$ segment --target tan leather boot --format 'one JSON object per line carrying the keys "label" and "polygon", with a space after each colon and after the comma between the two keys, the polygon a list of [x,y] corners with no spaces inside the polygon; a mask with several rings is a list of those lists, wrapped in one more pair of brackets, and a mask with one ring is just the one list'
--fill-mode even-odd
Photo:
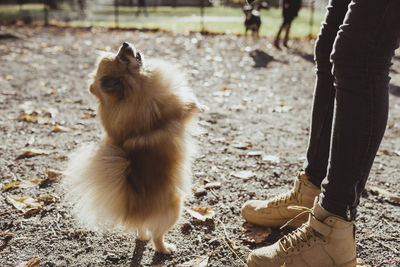
{"label": "tan leather boot", "polygon": [[[293,189],[287,193],[270,200],[252,200],[248,201],[243,205],[241,214],[244,219],[249,222],[255,224],[270,227],[279,227],[283,225],[288,221],[297,216],[301,211],[297,209],[288,208],[291,206],[303,206],[308,208],[312,208],[315,197],[319,195],[320,189],[309,181],[309,177],[303,172],[298,172],[296,176],[295,184]],[[298,227],[307,221],[308,216],[302,216],[291,222],[290,226]]]}
{"label": "tan leather boot", "polygon": [[328,212],[316,202],[307,222],[297,229],[282,238],[272,245],[255,250],[249,255],[247,263],[249,267],[279,267],[283,266],[288,267],[352,267],[356,266],[356,245],[354,235],[354,227],[353,223],[347,221]]}

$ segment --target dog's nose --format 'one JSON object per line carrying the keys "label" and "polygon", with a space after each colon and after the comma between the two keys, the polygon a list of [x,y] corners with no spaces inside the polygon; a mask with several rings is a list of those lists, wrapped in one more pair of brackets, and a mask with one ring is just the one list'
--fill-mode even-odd
{"label": "dog's nose", "polygon": [[130,47],[129,43],[125,42],[122,44],[122,48],[126,49],[126,48]]}

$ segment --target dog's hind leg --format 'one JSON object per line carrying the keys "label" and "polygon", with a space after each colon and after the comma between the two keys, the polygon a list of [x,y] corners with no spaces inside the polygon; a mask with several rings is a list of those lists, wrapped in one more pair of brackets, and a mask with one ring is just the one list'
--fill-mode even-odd
{"label": "dog's hind leg", "polygon": [[145,228],[142,228],[137,230],[137,239],[144,241],[149,241],[151,239],[151,235],[149,231]]}
{"label": "dog's hind leg", "polygon": [[164,213],[160,216],[155,228],[150,230],[152,234],[153,243],[155,251],[160,252],[165,254],[169,254],[176,250],[176,246],[174,244],[164,243],[164,234],[175,224],[178,219],[180,214],[181,205],[181,199],[175,203]]}

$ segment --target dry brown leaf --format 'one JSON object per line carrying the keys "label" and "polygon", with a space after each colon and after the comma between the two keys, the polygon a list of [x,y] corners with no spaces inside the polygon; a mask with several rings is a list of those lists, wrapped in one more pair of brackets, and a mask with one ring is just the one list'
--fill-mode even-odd
{"label": "dry brown leaf", "polygon": [[27,196],[20,197],[12,196],[8,195],[10,196],[7,196],[8,201],[17,209],[25,214],[32,214],[36,213],[42,209],[44,205],[44,203]]}
{"label": "dry brown leaf", "polygon": [[232,171],[231,176],[242,179],[248,179],[256,175],[251,171],[242,170],[242,171],[233,172]]}
{"label": "dry brown leaf", "polygon": [[38,197],[37,196],[36,200],[41,201],[47,204],[50,203],[56,202],[59,200],[54,197],[50,195],[43,195]]}
{"label": "dry brown leaf", "polygon": [[29,114],[24,114],[20,116],[16,119],[18,120],[21,121],[24,121],[30,123],[34,123],[38,122],[38,120],[37,116],[27,115]]}
{"label": "dry brown leaf", "polygon": [[381,149],[378,151],[378,155],[390,155],[391,154],[389,150],[385,149]]}
{"label": "dry brown leaf", "polygon": [[59,171],[51,169],[47,169],[45,172],[46,174],[48,179],[53,180],[54,180],[60,177],[63,174]]}
{"label": "dry brown leaf", "polygon": [[199,187],[194,187],[192,190],[194,195],[197,197],[203,196],[207,194],[207,192],[203,186],[197,186]]}
{"label": "dry brown leaf", "polygon": [[59,126],[55,125],[53,127],[52,125],[51,131],[54,132],[68,132],[70,129],[66,127],[58,125]]}
{"label": "dry brown leaf", "polygon": [[379,195],[380,196],[386,200],[393,203],[400,204],[400,196],[398,195],[396,195],[386,190],[375,186],[369,185],[367,185],[366,188],[367,190]]}
{"label": "dry brown leaf", "polygon": [[260,243],[266,240],[267,238],[271,233],[271,230],[272,229],[254,225],[249,223],[245,223],[243,226],[245,230],[244,232],[245,240],[249,242],[256,243]]}
{"label": "dry brown leaf", "polygon": [[96,116],[95,114],[85,113],[86,114],[82,114],[81,117],[83,119],[87,119],[92,118]]}
{"label": "dry brown leaf", "polygon": [[195,220],[204,222],[205,221],[211,219],[215,216],[215,211],[212,209],[208,207],[197,207],[199,208],[195,208],[187,209],[187,211]]}
{"label": "dry brown leaf", "polygon": [[28,158],[40,155],[48,155],[52,152],[51,151],[39,149],[31,149],[29,150],[24,150],[20,151],[23,152],[16,158],[17,160],[20,159]]}
{"label": "dry brown leaf", "polygon": [[24,121],[30,123],[48,124],[52,123],[51,122],[51,120],[49,118],[41,116],[36,115],[24,114],[20,116],[16,118],[16,119],[20,121]]}
{"label": "dry brown leaf", "polygon": [[2,188],[2,191],[6,191],[12,188],[17,187],[21,184],[21,181],[16,181],[12,182],[6,185]]}
{"label": "dry brown leaf", "polygon": [[204,188],[207,189],[219,189],[221,187],[221,183],[219,182],[212,182],[205,184]]}
{"label": "dry brown leaf", "polygon": [[199,256],[196,258],[181,264],[176,265],[179,267],[204,267],[208,266],[209,256],[205,255],[207,256]]}
{"label": "dry brown leaf", "polygon": [[39,267],[40,265],[40,259],[34,258],[36,259],[33,259],[27,262],[23,262],[17,265],[19,266],[16,267]]}

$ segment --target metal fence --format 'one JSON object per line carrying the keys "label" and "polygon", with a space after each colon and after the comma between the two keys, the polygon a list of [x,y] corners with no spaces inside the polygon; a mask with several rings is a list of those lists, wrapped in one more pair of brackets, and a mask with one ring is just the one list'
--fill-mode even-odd
{"label": "metal fence", "polygon": [[[198,19],[205,15],[204,8],[210,6],[226,5],[239,7],[245,4],[247,0],[2,0],[0,4],[0,11],[4,4],[13,5],[19,5],[19,10],[11,12],[0,18],[0,23],[13,23],[17,21],[22,21],[27,24],[33,21],[44,21],[45,24],[54,23],[64,23],[79,22],[79,25],[86,26],[98,25],[99,21],[105,22],[106,26],[119,27],[121,23],[134,20],[139,21],[160,20],[160,17],[144,18],[150,13],[156,11],[164,6],[174,7],[187,6],[198,7],[195,20],[204,26],[204,19]],[[303,8],[318,9],[324,8],[328,0],[303,0]],[[256,0],[267,2],[269,7],[280,7],[282,0]],[[174,9],[169,9],[169,14],[165,14],[165,17],[170,17],[179,16],[179,14],[174,14]],[[310,24],[314,23],[310,17]]]}

